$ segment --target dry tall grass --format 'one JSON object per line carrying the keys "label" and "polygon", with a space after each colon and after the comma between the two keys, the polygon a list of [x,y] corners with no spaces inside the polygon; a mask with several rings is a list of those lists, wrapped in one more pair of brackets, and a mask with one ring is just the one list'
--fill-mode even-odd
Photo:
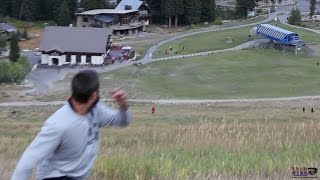
{"label": "dry tall grass", "polygon": [[[320,155],[318,151],[320,145],[317,141],[320,137],[320,124],[317,107],[315,113],[311,113],[309,109],[320,105],[317,101],[301,101],[282,103],[277,102],[259,103],[243,103],[208,105],[159,105],[155,115],[151,115],[149,104],[137,104],[133,106],[134,122],[126,129],[104,129],[101,133],[101,145],[100,152],[90,179],[222,179],[290,179],[290,166],[319,166]],[[40,128],[44,119],[59,107],[43,107],[39,108],[29,107],[27,108],[1,108],[0,119],[0,179],[8,179],[17,161],[23,151],[33,138]],[[302,106],[308,107],[307,112],[302,112]]]}

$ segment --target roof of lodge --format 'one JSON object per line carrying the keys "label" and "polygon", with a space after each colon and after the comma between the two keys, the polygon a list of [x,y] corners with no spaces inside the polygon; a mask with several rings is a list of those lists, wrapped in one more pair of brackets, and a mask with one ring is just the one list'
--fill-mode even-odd
{"label": "roof of lodge", "polygon": [[106,14],[126,14],[134,12],[139,12],[136,10],[125,10],[109,9],[97,9],[93,10],[85,11],[81,13],[77,13],[76,15],[91,15]]}
{"label": "roof of lodge", "polygon": [[51,26],[47,26],[41,36],[40,51],[47,52],[53,51],[57,51],[63,53],[68,52],[91,53],[105,53],[105,49],[107,44],[108,35],[112,35],[113,30],[108,28],[103,28],[81,27],[67,27]]}
{"label": "roof of lodge", "polygon": [[16,27],[10,24],[6,23],[0,23],[0,31],[13,32],[15,32],[17,30]]}
{"label": "roof of lodge", "polygon": [[137,0],[122,0],[117,6],[115,9],[118,10],[125,10],[126,5],[127,6],[131,6],[132,10],[138,10],[141,5],[142,5],[143,1]]}

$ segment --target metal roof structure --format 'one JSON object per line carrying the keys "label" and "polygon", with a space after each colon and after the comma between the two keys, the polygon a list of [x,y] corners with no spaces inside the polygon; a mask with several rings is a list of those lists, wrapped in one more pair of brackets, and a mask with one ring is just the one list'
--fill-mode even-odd
{"label": "metal roof structure", "polygon": [[142,5],[143,1],[137,0],[122,0],[117,6],[115,9],[118,10],[125,10],[127,6],[128,7],[131,7],[131,10],[138,10],[141,5]]}
{"label": "metal roof structure", "polygon": [[106,49],[106,44],[107,46],[109,36],[112,35],[113,30],[108,28],[103,28],[81,27],[67,27],[53,26],[49,26],[44,29],[44,31],[41,36],[40,51],[45,52],[57,51],[61,53],[69,52],[84,53],[94,53],[101,54],[105,53]]}
{"label": "metal roof structure", "polygon": [[10,24],[6,23],[0,23],[0,31],[9,32],[9,33],[14,32],[18,31],[17,30],[16,27]]}
{"label": "metal roof structure", "polygon": [[107,14],[126,14],[134,12],[137,12],[137,10],[125,10],[109,9],[94,9],[96,10],[91,10],[80,13],[75,14],[78,15],[92,15]]}
{"label": "metal roof structure", "polygon": [[268,24],[261,24],[257,27],[256,34],[269,39],[272,40],[279,42],[283,44],[294,44],[300,41],[299,35],[295,33],[278,27]]}

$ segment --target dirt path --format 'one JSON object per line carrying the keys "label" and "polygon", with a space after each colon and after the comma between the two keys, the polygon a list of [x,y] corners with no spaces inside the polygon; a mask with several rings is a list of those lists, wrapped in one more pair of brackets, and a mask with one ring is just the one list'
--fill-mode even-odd
{"label": "dirt path", "polygon": [[[298,97],[294,97],[272,98],[250,99],[195,99],[160,99],[156,100],[148,99],[131,99],[127,100],[130,102],[137,103],[145,103],[166,104],[211,104],[232,103],[245,103],[266,102],[285,102],[289,101],[310,100],[320,100],[320,96],[300,96]],[[66,103],[66,101],[50,101],[46,102],[36,101],[25,101],[23,102],[6,102],[0,103],[0,107],[16,107],[37,106],[57,106],[62,105]],[[109,99],[102,99],[102,101],[110,102],[113,100]]]}

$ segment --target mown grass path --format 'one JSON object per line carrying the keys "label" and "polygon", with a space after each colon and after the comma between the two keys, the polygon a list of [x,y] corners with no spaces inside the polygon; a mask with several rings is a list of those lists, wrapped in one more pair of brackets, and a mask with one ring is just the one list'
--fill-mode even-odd
{"label": "mown grass path", "polygon": [[[320,96],[301,96],[297,97],[293,97],[275,98],[268,98],[246,99],[131,99],[127,100],[130,102],[137,103],[146,103],[167,104],[209,104],[230,103],[244,103],[265,102],[274,102],[289,101],[310,100],[320,100]],[[0,103],[0,107],[18,107],[39,106],[55,106],[62,105],[66,103],[66,101],[49,101],[45,102],[41,101],[24,101],[22,102],[6,102]],[[101,101],[111,102],[114,100],[110,99],[101,99]]]}

